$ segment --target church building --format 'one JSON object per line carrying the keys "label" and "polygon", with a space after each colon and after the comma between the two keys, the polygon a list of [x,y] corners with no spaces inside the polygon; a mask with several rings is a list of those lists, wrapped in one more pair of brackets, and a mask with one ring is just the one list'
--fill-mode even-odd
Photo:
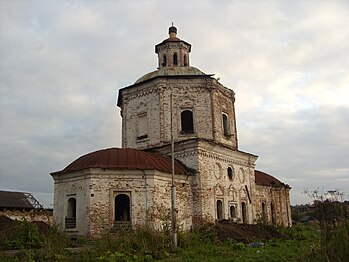
{"label": "church building", "polygon": [[177,28],[172,25],[169,29],[169,37],[155,46],[155,52],[158,56],[158,69],[142,76],[133,84],[119,90],[117,106],[121,108],[122,126],[122,148],[108,148],[85,154],[60,171],[51,173],[54,180],[54,219],[62,231],[72,235],[82,235],[95,238],[100,236],[107,231],[112,232],[121,227],[135,228],[144,225],[151,225],[156,229],[163,229],[170,224],[172,172],[171,151],[174,155],[174,178],[177,219],[177,229],[182,230],[189,230],[205,222],[215,222],[226,219],[239,223],[265,223],[286,226],[291,226],[291,216],[289,192],[291,188],[269,174],[254,169],[257,156],[239,150],[235,112],[235,94],[233,90],[222,85],[213,75],[207,74],[190,65],[191,45],[177,37]]}

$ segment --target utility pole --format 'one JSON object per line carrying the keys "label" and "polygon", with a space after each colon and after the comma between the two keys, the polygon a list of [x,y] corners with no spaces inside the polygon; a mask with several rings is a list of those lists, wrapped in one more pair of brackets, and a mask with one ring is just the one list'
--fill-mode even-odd
{"label": "utility pole", "polygon": [[175,193],[174,174],[174,146],[173,127],[173,112],[172,97],[172,93],[170,96],[170,109],[171,127],[170,125],[171,131],[171,150],[172,170],[172,177],[171,196],[171,211],[172,219],[171,223],[172,233],[172,242],[175,247],[177,247],[177,241],[176,222],[176,216],[175,197]]}

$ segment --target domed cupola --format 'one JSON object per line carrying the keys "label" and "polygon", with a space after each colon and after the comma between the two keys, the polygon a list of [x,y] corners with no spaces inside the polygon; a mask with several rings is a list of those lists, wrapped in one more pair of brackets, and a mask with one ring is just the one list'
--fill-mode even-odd
{"label": "domed cupola", "polygon": [[177,29],[173,24],[169,29],[169,38],[164,40],[163,42],[155,46],[155,51],[158,55],[158,64],[159,69],[166,67],[189,67],[189,54],[191,50],[191,45],[188,43],[182,40],[177,37]]}

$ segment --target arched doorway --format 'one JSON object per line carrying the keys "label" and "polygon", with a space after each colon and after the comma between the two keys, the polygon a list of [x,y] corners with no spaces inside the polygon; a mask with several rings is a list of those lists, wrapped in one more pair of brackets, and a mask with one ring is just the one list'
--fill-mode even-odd
{"label": "arched doorway", "polygon": [[124,194],[117,194],[115,198],[115,221],[130,221],[130,198],[128,195]]}
{"label": "arched doorway", "polygon": [[247,210],[246,203],[244,202],[241,203],[242,216],[242,220],[243,224],[246,224],[247,222]]}
{"label": "arched doorway", "polygon": [[231,205],[230,208],[230,218],[234,219],[235,217],[236,219],[236,210],[234,205]]}
{"label": "arched doorway", "polygon": [[217,200],[217,218],[218,220],[223,219],[223,204],[221,200]]}
{"label": "arched doorway", "polygon": [[75,218],[76,216],[76,199],[74,198],[69,198],[68,200],[67,213],[67,217],[71,218]]}
{"label": "arched doorway", "polygon": [[65,220],[65,227],[68,228],[76,228],[76,198],[72,197],[68,199],[67,206],[67,214]]}

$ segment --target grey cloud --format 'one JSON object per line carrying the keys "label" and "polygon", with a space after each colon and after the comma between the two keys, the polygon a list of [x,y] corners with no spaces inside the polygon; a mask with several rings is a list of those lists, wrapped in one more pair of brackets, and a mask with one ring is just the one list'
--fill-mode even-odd
{"label": "grey cloud", "polygon": [[[345,177],[343,170],[348,170],[347,165],[347,157],[349,154],[349,138],[346,131],[349,127],[348,115],[349,107],[322,106],[317,108],[310,108],[288,113],[283,112],[279,113],[264,111],[260,111],[254,114],[245,114],[240,116],[240,147],[257,154],[261,156],[257,163],[257,167],[278,177],[298,190],[306,185],[309,187],[320,187],[325,186],[330,188],[335,187],[342,186],[342,190],[349,192],[348,184],[342,184]],[[255,122],[253,125],[244,123],[244,119]]]}

